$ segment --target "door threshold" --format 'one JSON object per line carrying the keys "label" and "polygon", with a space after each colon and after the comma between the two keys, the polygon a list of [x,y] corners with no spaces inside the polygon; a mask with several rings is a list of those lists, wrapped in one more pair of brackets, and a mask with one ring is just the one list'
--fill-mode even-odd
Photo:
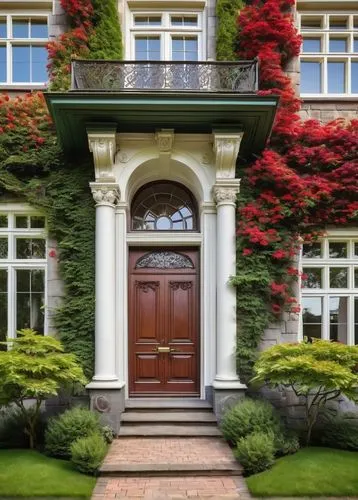
{"label": "door threshold", "polygon": [[181,408],[212,408],[212,405],[208,401],[201,399],[197,397],[189,398],[186,397],[182,398],[171,398],[173,397],[157,398],[150,397],[146,398],[130,398],[125,401],[125,408],[149,408],[166,408],[170,409]]}

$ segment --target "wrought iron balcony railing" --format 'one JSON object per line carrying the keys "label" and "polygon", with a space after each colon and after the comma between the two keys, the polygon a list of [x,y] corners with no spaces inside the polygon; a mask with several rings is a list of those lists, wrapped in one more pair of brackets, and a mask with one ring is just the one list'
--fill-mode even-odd
{"label": "wrought iron balcony railing", "polygon": [[258,60],[230,62],[179,62],[157,61],[118,61],[96,60],[73,60],[72,65],[72,90],[93,91],[131,91],[135,90],[146,91],[177,91],[232,92],[245,94],[257,92],[258,87]]}

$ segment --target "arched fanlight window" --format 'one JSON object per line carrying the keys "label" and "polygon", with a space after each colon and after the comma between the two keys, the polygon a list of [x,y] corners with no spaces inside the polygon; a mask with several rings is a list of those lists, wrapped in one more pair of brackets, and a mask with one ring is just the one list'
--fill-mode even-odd
{"label": "arched fanlight window", "polygon": [[138,191],[133,200],[131,214],[131,230],[172,231],[194,231],[198,229],[196,203],[191,193],[183,186],[176,183],[165,181],[161,181],[146,185]]}

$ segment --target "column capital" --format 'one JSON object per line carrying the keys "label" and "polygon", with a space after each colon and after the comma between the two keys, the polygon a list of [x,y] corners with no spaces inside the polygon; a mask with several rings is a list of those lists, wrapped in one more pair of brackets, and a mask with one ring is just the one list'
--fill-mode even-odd
{"label": "column capital", "polygon": [[91,182],[90,186],[92,194],[97,206],[101,206],[102,205],[107,206],[111,206],[113,207],[117,205],[120,199],[120,192],[118,184],[113,183],[109,183]]}
{"label": "column capital", "polygon": [[95,124],[87,126],[87,133],[89,146],[89,150],[93,153],[96,180],[106,182],[110,182],[115,180],[113,169],[116,150],[116,125],[112,124]]}
{"label": "column capital", "polygon": [[213,130],[213,149],[216,156],[216,179],[235,179],[236,162],[240,147],[241,142],[243,135],[243,131],[225,130]]}
{"label": "column capital", "polygon": [[220,183],[216,183],[213,187],[213,193],[215,201],[217,205],[230,204],[236,205],[236,197],[240,190],[240,179],[234,179],[230,182]]}

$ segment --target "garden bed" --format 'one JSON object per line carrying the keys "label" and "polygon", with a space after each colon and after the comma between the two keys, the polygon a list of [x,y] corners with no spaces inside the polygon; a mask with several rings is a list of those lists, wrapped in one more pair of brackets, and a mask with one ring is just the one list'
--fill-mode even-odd
{"label": "garden bed", "polygon": [[47,500],[52,497],[73,498],[90,498],[96,481],[95,477],[90,477],[77,472],[73,467],[70,462],[51,458],[31,450],[0,450],[0,498],[13,497],[46,497]]}
{"label": "garden bed", "polygon": [[247,478],[247,484],[251,494],[257,497],[297,497],[314,496],[321,497],[358,496],[358,452],[345,451],[328,448],[310,447],[302,449],[295,454],[278,459],[271,469]]}

